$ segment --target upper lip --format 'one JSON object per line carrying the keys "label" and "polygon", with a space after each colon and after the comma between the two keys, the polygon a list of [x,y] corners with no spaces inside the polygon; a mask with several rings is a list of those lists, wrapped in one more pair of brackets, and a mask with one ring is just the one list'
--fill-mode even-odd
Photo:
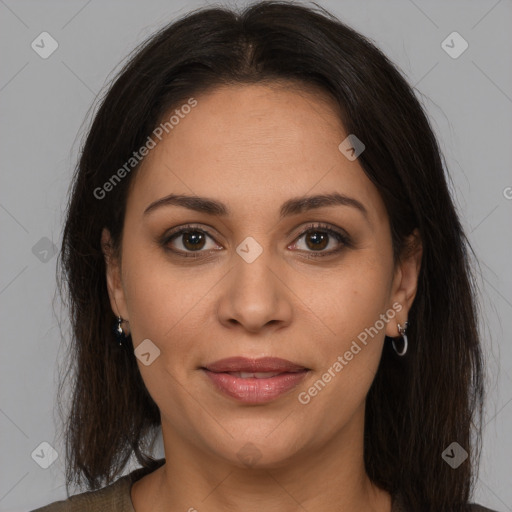
{"label": "upper lip", "polygon": [[232,357],[230,358],[222,359],[206,365],[205,368],[210,371],[219,373],[222,372],[248,372],[252,373],[259,372],[296,372],[308,369],[303,366],[284,359],[272,357],[265,357],[257,359],[252,359],[244,357]]}

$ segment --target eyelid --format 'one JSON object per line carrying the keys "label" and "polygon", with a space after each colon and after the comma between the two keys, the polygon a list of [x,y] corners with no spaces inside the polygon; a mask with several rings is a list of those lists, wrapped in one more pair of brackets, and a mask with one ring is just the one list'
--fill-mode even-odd
{"label": "eyelid", "polygon": [[300,226],[297,231],[293,230],[289,233],[290,235],[295,232],[294,239],[295,240],[300,236],[302,236],[309,231],[316,229],[320,231],[326,231],[330,233],[333,233],[347,240],[347,242],[351,240],[350,235],[343,229],[325,222],[317,221],[313,221]]}
{"label": "eyelid", "polygon": [[[220,245],[216,240],[214,235],[212,235],[208,229],[204,229],[205,224],[198,224],[190,223],[173,228],[170,230],[165,232],[163,236],[158,241],[165,249],[177,255],[188,255],[187,257],[198,257],[202,254],[206,255],[217,249],[204,250],[200,251],[185,251],[168,248],[168,245],[174,237],[178,237],[187,231],[198,231],[206,235],[218,245]],[[207,225],[209,229],[216,231],[212,227]],[[192,255],[197,254],[197,256]]]}
{"label": "eyelid", "polygon": [[[295,245],[297,241],[310,231],[315,230],[327,232],[329,236],[336,238],[341,246],[341,248],[328,251],[304,251],[314,257],[320,257],[338,254],[344,247],[352,248],[353,244],[352,239],[348,233],[343,229],[327,223],[316,221],[318,222],[310,222],[297,228],[297,232],[292,243],[287,246]],[[160,240],[160,244],[167,250],[179,256],[194,258],[205,257],[218,249],[203,250],[197,251],[184,251],[167,248],[173,237],[179,237],[183,232],[196,230],[205,234],[210,238],[218,245],[219,245],[214,236],[206,229],[204,229],[205,224],[197,224],[191,223],[176,227],[165,233]],[[290,231],[287,236],[292,233]],[[213,229],[210,225],[209,228]],[[197,256],[192,255],[197,254]]]}
{"label": "eyelid", "polygon": [[186,223],[188,224],[181,225],[166,231],[161,238],[162,242],[168,241],[174,236],[184,231],[191,231],[196,230],[204,233],[211,238],[215,240],[215,237],[223,238],[221,234],[211,226],[207,224],[199,223],[201,224],[191,223]]}
{"label": "eyelid", "polygon": [[305,252],[307,258],[310,259],[312,258],[334,256],[338,254],[346,248],[353,248],[354,246],[351,236],[343,229],[324,222],[312,222],[300,227],[298,232],[295,236],[294,240],[291,245],[295,245],[303,237],[310,231],[322,231],[327,233],[332,239],[332,237],[336,238],[340,246],[340,247],[326,251],[303,251],[299,250],[299,253]]}

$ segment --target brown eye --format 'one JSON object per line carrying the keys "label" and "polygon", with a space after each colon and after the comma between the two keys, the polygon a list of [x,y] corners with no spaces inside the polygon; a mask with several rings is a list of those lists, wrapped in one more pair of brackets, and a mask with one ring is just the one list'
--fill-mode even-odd
{"label": "brown eye", "polygon": [[[310,224],[289,248],[296,249],[313,257],[334,255],[342,250],[346,247],[352,247],[351,239],[347,235],[332,228],[327,225],[322,225]],[[174,231],[162,239],[160,243],[167,250],[179,256],[194,258],[207,257],[209,252],[222,249],[222,247],[216,244],[214,239],[208,232],[192,225],[188,225]],[[304,241],[304,247],[300,247],[302,238]],[[208,238],[212,245],[208,246]]]}
{"label": "brown eye", "polygon": [[[297,242],[293,244],[295,248],[308,253],[313,257],[320,256],[328,256],[341,251],[344,247],[351,247],[352,245],[348,236],[331,228],[326,225],[309,225],[305,231],[297,238]],[[305,248],[301,247],[299,241],[304,238],[304,244]],[[330,246],[332,247],[326,250]]]}
{"label": "brown eye", "polygon": [[179,234],[182,238],[182,242],[184,247],[188,250],[194,251],[195,250],[199,250],[204,247],[206,238],[204,233],[196,230],[192,231],[185,231]]}
{"label": "brown eye", "polygon": [[[162,246],[166,249],[178,255],[186,257],[199,257],[203,256],[211,250],[218,248],[219,246],[215,244],[213,238],[204,230],[190,226],[186,226],[181,229],[175,231],[165,237],[161,242]],[[210,239],[210,246],[208,246],[208,239]]]}
{"label": "brown eye", "polygon": [[311,230],[304,235],[306,240],[306,244],[310,249],[315,250],[323,250],[328,245],[329,239],[329,235],[324,232],[316,230]]}

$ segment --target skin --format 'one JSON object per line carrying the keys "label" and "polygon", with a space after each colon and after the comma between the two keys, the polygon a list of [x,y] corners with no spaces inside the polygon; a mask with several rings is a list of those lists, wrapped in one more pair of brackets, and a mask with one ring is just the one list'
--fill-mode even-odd
{"label": "skin", "polygon": [[[107,279],[112,309],[125,320],[135,347],[148,338],[160,349],[160,355],[147,367],[137,360],[146,387],[161,411],[166,464],[134,484],[130,495],[136,512],[181,510],[310,512],[330,510],[391,512],[391,496],[370,482],[363,464],[364,401],[379,365],[385,335],[398,337],[397,323],[404,324],[415,295],[421,258],[420,243],[396,267],[393,261],[389,219],[380,195],[357,162],[346,159],[337,147],[347,135],[329,99],[314,91],[276,83],[224,86],[197,97],[198,105],[148,154],[132,183],[128,197],[120,262],[109,251],[110,233],[104,229],[102,239],[107,265]],[[255,358],[266,356],[282,357],[312,370],[299,386],[271,402],[258,405],[242,404],[217,392],[199,367],[235,354]],[[299,402],[298,394],[309,389],[349,348],[359,333],[371,326],[396,302],[403,307],[306,406]],[[368,218],[352,206],[323,207],[279,219],[279,207],[292,197],[336,192],[358,199],[367,210]],[[171,229],[191,223],[208,232],[198,260],[167,253],[158,240]],[[153,202],[172,193],[195,195],[223,201],[232,213],[226,217],[196,212],[180,206],[163,206],[144,216],[144,210]],[[348,233],[354,244],[349,248],[332,237],[317,252],[306,227],[309,222],[320,222]],[[248,235],[254,238],[264,251],[254,262],[248,264],[235,250]],[[261,456],[253,465],[246,465],[237,455],[249,441]],[[166,246],[195,255],[190,240],[181,234]],[[311,254],[340,249],[338,253],[312,259]]]}

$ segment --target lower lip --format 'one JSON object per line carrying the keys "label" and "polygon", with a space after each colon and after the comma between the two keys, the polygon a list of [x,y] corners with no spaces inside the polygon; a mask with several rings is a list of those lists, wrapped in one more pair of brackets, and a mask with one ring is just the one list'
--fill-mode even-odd
{"label": "lower lip", "polygon": [[273,377],[260,379],[256,378],[242,378],[231,375],[227,373],[217,373],[204,369],[204,372],[214,384],[218,390],[235,399],[242,402],[255,404],[268,402],[273,400],[297,386],[304,378],[308,370],[297,372],[283,373]]}

